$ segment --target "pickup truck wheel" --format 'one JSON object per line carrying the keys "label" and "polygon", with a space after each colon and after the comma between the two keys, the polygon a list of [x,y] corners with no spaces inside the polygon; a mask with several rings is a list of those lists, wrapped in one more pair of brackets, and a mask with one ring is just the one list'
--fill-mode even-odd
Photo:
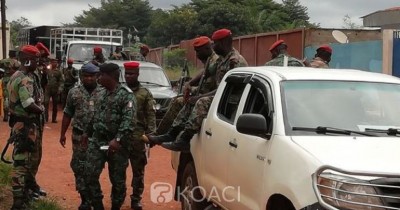
{"label": "pickup truck wheel", "polygon": [[193,162],[190,162],[186,164],[186,165],[183,172],[181,184],[181,190],[182,188],[180,200],[181,202],[181,209],[184,210],[202,210],[206,208],[209,204],[201,193],[201,189],[198,186],[198,182],[195,168]]}

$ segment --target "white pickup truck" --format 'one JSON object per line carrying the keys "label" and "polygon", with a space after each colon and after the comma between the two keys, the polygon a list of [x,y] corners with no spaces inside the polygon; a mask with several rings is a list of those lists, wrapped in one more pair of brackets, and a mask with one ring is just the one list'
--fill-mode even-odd
{"label": "white pickup truck", "polygon": [[182,209],[187,210],[218,209],[247,210],[281,210],[366,209],[370,210],[387,209],[400,209],[400,80],[392,76],[355,70],[324,70],[290,67],[248,67],[233,69],[227,73],[218,89],[209,111],[207,118],[203,121],[201,131],[191,139],[191,153],[172,152],[172,165],[177,174],[175,199],[181,201]]}

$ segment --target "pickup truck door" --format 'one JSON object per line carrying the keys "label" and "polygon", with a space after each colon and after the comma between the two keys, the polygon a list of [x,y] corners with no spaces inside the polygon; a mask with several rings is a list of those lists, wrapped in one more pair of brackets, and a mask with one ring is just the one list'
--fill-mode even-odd
{"label": "pickup truck door", "polygon": [[213,104],[207,117],[205,124],[203,124],[202,133],[203,137],[201,141],[201,145],[203,153],[203,166],[198,174],[202,186],[208,194],[207,198],[211,198],[216,202],[224,206],[224,201],[221,196],[222,191],[226,188],[227,177],[228,155],[230,149],[229,142],[236,130],[234,122],[241,97],[246,86],[247,85],[243,82],[250,79],[251,75],[234,74],[227,77],[226,82],[220,85],[225,85],[221,98],[214,98],[218,104]]}
{"label": "pickup truck door", "polygon": [[263,187],[265,167],[269,165],[267,156],[271,142],[267,140],[272,132],[273,106],[271,87],[267,81],[255,75],[249,83],[243,98],[244,106],[241,113],[255,113],[264,115],[269,125],[269,133],[262,137],[242,134],[233,129],[229,142],[229,147],[227,181],[227,186],[231,189],[225,189],[224,196],[225,194],[228,209],[238,209],[242,210],[247,209],[252,210],[265,208],[265,206],[257,206],[261,203],[264,190]]}

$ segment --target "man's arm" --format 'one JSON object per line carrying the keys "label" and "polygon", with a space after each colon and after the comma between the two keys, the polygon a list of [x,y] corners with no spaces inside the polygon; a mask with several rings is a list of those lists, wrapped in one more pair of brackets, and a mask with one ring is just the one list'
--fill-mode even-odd
{"label": "man's arm", "polygon": [[147,112],[145,113],[146,119],[146,134],[153,133],[157,132],[156,131],[156,113],[154,108],[155,104],[155,101],[150,91],[148,91],[148,94],[146,98],[145,111]]}
{"label": "man's arm", "polygon": [[73,91],[70,91],[67,96],[66,105],[64,109],[64,112],[62,122],[60,138],[60,144],[64,147],[65,147],[66,139],[65,135],[68,128],[74,115],[75,111],[74,101],[72,97]]}

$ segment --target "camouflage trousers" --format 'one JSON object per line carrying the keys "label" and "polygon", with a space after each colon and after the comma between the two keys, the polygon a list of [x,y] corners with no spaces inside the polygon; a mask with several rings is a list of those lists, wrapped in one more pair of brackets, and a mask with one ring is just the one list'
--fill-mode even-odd
{"label": "camouflage trousers", "polygon": [[95,138],[90,138],[89,143],[87,154],[87,161],[85,165],[85,180],[89,187],[90,195],[93,203],[100,202],[103,198],[103,196],[99,180],[100,174],[101,174],[106,162],[108,163],[108,167],[109,177],[112,185],[111,198],[113,206],[121,206],[125,200],[126,194],[126,171],[128,164],[128,157],[129,153],[127,149],[129,145],[122,145],[120,150],[112,155],[109,156],[107,150],[100,150],[100,146],[107,145],[109,143],[104,143],[100,144],[98,138],[94,137]]}
{"label": "camouflage trousers", "polygon": [[178,97],[177,97],[172,100],[166,113],[161,121],[157,127],[157,135],[161,135],[166,133],[170,128],[174,120],[177,116],[181,109],[183,108],[184,104],[184,100],[182,96]]}
{"label": "camouflage trousers", "polygon": [[39,170],[40,163],[42,162],[43,146],[42,148],[43,138],[43,126],[38,126],[35,144],[35,147],[32,153],[31,152],[31,157],[30,166],[32,175],[30,177],[27,181],[29,182],[27,183],[30,189],[35,190],[39,190],[40,188],[36,181],[36,175]]}
{"label": "camouflage trousers", "polygon": [[129,149],[129,158],[133,175],[131,183],[132,188],[131,201],[137,202],[141,201],[143,192],[144,190],[144,179],[145,167],[147,164],[147,158],[145,152],[145,143],[138,137],[134,139],[133,140],[131,146]]}
{"label": "camouflage trousers", "polygon": [[57,116],[58,107],[59,99],[58,90],[55,90],[48,88],[45,91],[44,105],[45,107],[45,118],[47,122],[49,119],[49,108],[50,98],[52,101],[52,119],[53,121],[56,120]]}
{"label": "camouflage trousers", "polygon": [[172,126],[176,127],[179,126],[184,127],[185,130],[189,130],[194,131],[196,132],[200,130],[202,123],[203,119],[206,118],[209,109],[212,101],[213,100],[213,96],[209,96],[211,97],[203,97],[198,100],[194,105],[186,104],[185,105],[180,111],[174,121]]}
{"label": "camouflage trousers", "polygon": [[86,161],[86,156],[87,148],[86,148],[81,144],[81,140],[82,132],[79,131],[74,128],[72,134],[72,151],[73,149],[72,158],[70,164],[71,167],[73,172],[74,172],[76,189],[78,191],[81,193],[87,193],[88,191],[88,186],[85,181],[85,173],[84,173]]}
{"label": "camouflage trousers", "polygon": [[38,132],[39,134],[38,126],[34,124],[27,125],[22,122],[16,122],[13,126],[12,130],[12,134],[17,136],[14,143],[13,158],[14,162],[11,174],[12,180],[12,190],[14,199],[14,203],[17,200],[22,200],[29,201],[28,193],[31,185],[34,180],[33,171],[34,154],[33,152],[36,148],[36,143]]}

